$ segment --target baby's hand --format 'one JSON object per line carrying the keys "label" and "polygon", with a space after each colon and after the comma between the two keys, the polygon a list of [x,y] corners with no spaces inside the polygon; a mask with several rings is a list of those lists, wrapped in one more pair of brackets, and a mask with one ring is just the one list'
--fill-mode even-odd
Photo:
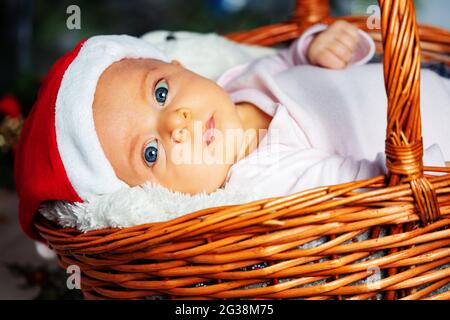
{"label": "baby's hand", "polygon": [[327,29],[316,36],[311,43],[308,50],[308,61],[312,64],[332,69],[344,69],[350,61],[359,41],[358,28],[351,24],[345,21],[339,20],[330,25]]}

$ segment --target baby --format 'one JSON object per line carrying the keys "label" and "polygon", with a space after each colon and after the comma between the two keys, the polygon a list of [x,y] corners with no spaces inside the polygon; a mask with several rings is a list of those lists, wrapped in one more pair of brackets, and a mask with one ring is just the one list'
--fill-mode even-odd
{"label": "baby", "polygon": [[[261,197],[285,195],[312,187],[368,178],[385,172],[383,151],[386,122],[386,99],[381,64],[363,65],[373,57],[374,45],[369,36],[346,22],[339,21],[329,26],[317,25],[309,29],[288,48],[273,56],[269,56],[228,70],[215,82],[191,72],[176,61],[170,61],[159,51],[141,40],[125,36],[99,36],[87,40],[56,62],[42,86],[37,101],[24,126],[16,158],[15,174],[20,201],[19,215],[22,227],[31,237],[38,238],[31,221],[41,202],[51,200],[81,202],[93,195],[106,193],[151,181],[172,190],[193,194],[205,191],[209,193],[221,188],[247,189]],[[423,70],[422,83],[423,133],[426,150],[424,159],[427,164],[444,165],[444,158],[450,159],[450,125],[450,81]]]}
{"label": "baby", "polygon": [[[173,190],[195,194],[202,191],[211,192],[223,186],[231,166],[253,152],[267,130],[272,119],[272,115],[267,113],[255,104],[247,101],[233,102],[226,91],[216,83],[200,76],[184,68],[177,62],[166,63],[153,59],[140,60],[134,59],[125,59],[112,65],[103,73],[98,82],[93,105],[95,125],[102,147],[118,178],[131,186],[141,184],[146,181],[152,181]],[[316,37],[308,49],[308,59],[311,63],[334,69],[342,69],[349,63],[359,42],[359,37],[356,27],[348,23],[340,21],[335,23]]]}

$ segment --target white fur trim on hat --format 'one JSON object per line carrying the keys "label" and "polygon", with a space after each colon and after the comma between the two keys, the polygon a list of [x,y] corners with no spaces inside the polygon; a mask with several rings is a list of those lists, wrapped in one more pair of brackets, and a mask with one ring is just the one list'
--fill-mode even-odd
{"label": "white fur trim on hat", "polygon": [[173,191],[152,182],[147,182],[140,185],[120,190],[112,193],[91,197],[84,202],[48,201],[41,204],[39,212],[52,221],[56,221],[61,227],[73,227],[84,232],[99,229],[122,227],[129,227],[143,224],[170,220],[192,212],[213,207],[248,203],[258,198],[252,190],[242,188],[236,189],[232,188],[220,189],[208,194],[204,192],[193,195]]}
{"label": "white fur trim on hat", "polygon": [[56,136],[59,153],[70,181],[77,194],[84,200],[93,195],[105,194],[129,187],[126,183],[118,179],[102,148],[95,129],[92,106],[98,80],[102,73],[113,63],[125,58],[151,58],[169,62],[167,57],[155,47],[140,39],[125,35],[94,36],[85,42],[74,60],[65,71],[57,97],[56,104]]}

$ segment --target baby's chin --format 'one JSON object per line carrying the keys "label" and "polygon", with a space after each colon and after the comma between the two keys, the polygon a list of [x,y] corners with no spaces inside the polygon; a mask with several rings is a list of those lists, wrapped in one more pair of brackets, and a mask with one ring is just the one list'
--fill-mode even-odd
{"label": "baby's chin", "polygon": [[186,187],[179,187],[171,188],[167,187],[167,190],[168,189],[175,192],[179,192],[191,195],[196,195],[202,193],[210,194],[215,192],[224,186],[226,181],[225,182],[225,178],[221,183],[216,183],[206,186],[192,187],[194,186]]}

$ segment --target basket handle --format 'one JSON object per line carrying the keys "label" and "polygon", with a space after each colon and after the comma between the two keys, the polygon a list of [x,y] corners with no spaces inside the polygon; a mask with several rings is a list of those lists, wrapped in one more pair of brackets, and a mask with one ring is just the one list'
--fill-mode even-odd
{"label": "basket handle", "polygon": [[395,185],[401,182],[409,181],[421,220],[424,225],[437,220],[441,216],[435,190],[424,174],[423,161],[423,148],[420,105],[420,79],[421,57],[420,43],[413,0],[379,0],[381,11],[381,30],[384,53],[383,61],[384,69],[384,78],[388,100],[387,128],[385,144],[386,152],[386,164],[389,174],[389,186]]}
{"label": "basket handle", "polygon": [[[440,212],[435,191],[430,183],[424,175],[423,164],[423,149],[420,104],[420,80],[421,52],[414,5],[413,0],[378,0],[381,10],[381,30],[384,53],[383,61],[385,86],[388,100],[386,138],[385,142],[386,166],[388,170],[389,186],[409,181],[422,223],[425,225],[436,220],[440,217]],[[315,23],[326,21],[330,16],[329,0],[296,0],[293,18],[301,30]]]}

